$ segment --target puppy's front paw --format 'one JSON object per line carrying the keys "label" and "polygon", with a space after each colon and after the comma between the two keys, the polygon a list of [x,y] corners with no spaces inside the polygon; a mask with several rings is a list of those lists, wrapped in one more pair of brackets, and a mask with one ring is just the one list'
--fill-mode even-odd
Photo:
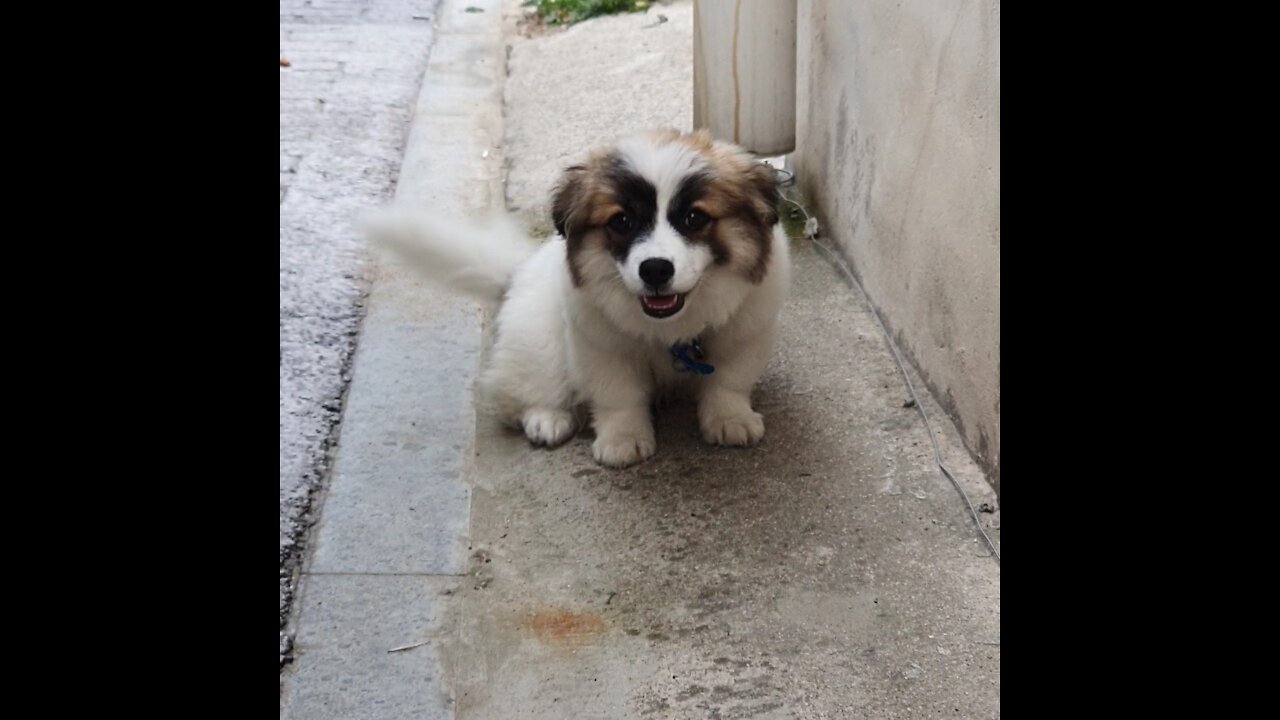
{"label": "puppy's front paw", "polygon": [[600,435],[594,442],[592,448],[594,459],[600,464],[611,467],[620,468],[638,463],[651,457],[656,452],[656,444],[652,436],[623,434],[621,435]]}
{"label": "puppy's front paw", "polygon": [[713,398],[706,398],[699,406],[699,419],[702,436],[706,442],[717,445],[744,446],[754,445],[763,438],[765,429],[762,415],[751,408],[749,400],[738,396],[720,396]]}
{"label": "puppy's front paw", "polygon": [[534,444],[552,447],[563,443],[573,435],[574,429],[574,418],[570,412],[556,408],[531,408],[523,413],[522,424],[525,435]]}

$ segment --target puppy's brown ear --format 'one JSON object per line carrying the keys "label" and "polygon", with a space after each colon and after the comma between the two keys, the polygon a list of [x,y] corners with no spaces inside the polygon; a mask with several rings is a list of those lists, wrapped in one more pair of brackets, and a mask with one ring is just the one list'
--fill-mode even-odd
{"label": "puppy's brown ear", "polygon": [[570,166],[563,174],[554,192],[552,207],[552,218],[556,231],[567,240],[572,233],[576,233],[583,197],[583,189],[586,172],[584,166]]}
{"label": "puppy's brown ear", "polygon": [[752,190],[752,208],[761,222],[765,225],[771,227],[779,221],[779,207],[781,200],[778,177],[776,171],[770,166],[760,162],[752,162],[747,174]]}

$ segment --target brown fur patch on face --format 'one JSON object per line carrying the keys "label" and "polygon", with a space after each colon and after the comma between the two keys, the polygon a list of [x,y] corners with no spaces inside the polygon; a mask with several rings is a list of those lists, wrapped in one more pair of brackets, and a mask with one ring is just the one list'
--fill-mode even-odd
{"label": "brown fur patch on face", "polygon": [[711,217],[713,221],[701,231],[684,233],[690,240],[708,243],[718,264],[727,265],[742,273],[756,284],[763,279],[770,256],[773,226],[778,222],[777,206],[781,200],[773,168],[758,163],[752,155],[734,145],[715,142],[706,130],[678,136],[675,140],[697,150],[706,163],[705,169],[690,177],[672,202],[670,221],[679,230],[684,216],[691,207]]}
{"label": "brown fur patch on face", "polygon": [[601,228],[613,215],[621,210],[616,183],[616,177],[621,160],[615,149],[607,147],[592,151],[584,163],[566,168],[553,195],[552,216],[556,230],[566,239],[568,259],[572,281],[576,287],[581,287],[584,281],[580,258],[587,246],[604,246],[607,235]]}

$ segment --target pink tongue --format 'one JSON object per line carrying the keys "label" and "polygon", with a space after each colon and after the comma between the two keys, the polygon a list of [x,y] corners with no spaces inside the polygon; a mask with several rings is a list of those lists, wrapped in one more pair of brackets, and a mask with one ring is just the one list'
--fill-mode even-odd
{"label": "pink tongue", "polygon": [[677,295],[671,295],[644,296],[643,301],[646,306],[653,309],[668,309],[674,306],[677,300]]}

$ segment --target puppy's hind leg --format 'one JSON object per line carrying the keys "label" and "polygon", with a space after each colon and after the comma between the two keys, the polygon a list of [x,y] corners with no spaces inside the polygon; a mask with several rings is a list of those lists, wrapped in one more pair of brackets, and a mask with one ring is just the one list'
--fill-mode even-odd
{"label": "puppy's hind leg", "polygon": [[541,364],[525,349],[499,345],[495,350],[489,366],[483,377],[484,392],[496,403],[498,418],[505,424],[521,429],[531,443],[536,445],[553,447],[568,441],[574,434],[578,425],[573,411],[571,395],[568,390],[568,378],[555,371],[563,369]]}
{"label": "puppy's hind leg", "polygon": [[556,446],[570,439],[579,425],[573,412],[574,395],[571,384],[564,311],[564,300],[569,280],[563,242],[548,242],[517,271],[496,320],[492,354],[485,375],[489,388],[500,402],[500,414],[504,422],[522,429],[527,438],[536,445]]}
{"label": "puppy's hind leg", "polygon": [[526,408],[522,414],[521,424],[527,438],[535,444],[554,447],[563,443],[573,436],[575,429],[575,418],[569,410],[558,407],[539,406]]}
{"label": "puppy's hind leg", "polygon": [[573,410],[567,369],[551,347],[525,342],[518,330],[510,334],[500,334],[495,344],[492,357],[484,376],[484,386],[487,393],[497,401],[499,418],[505,423],[521,429],[534,445],[553,447],[562,444],[572,437],[578,426]]}

